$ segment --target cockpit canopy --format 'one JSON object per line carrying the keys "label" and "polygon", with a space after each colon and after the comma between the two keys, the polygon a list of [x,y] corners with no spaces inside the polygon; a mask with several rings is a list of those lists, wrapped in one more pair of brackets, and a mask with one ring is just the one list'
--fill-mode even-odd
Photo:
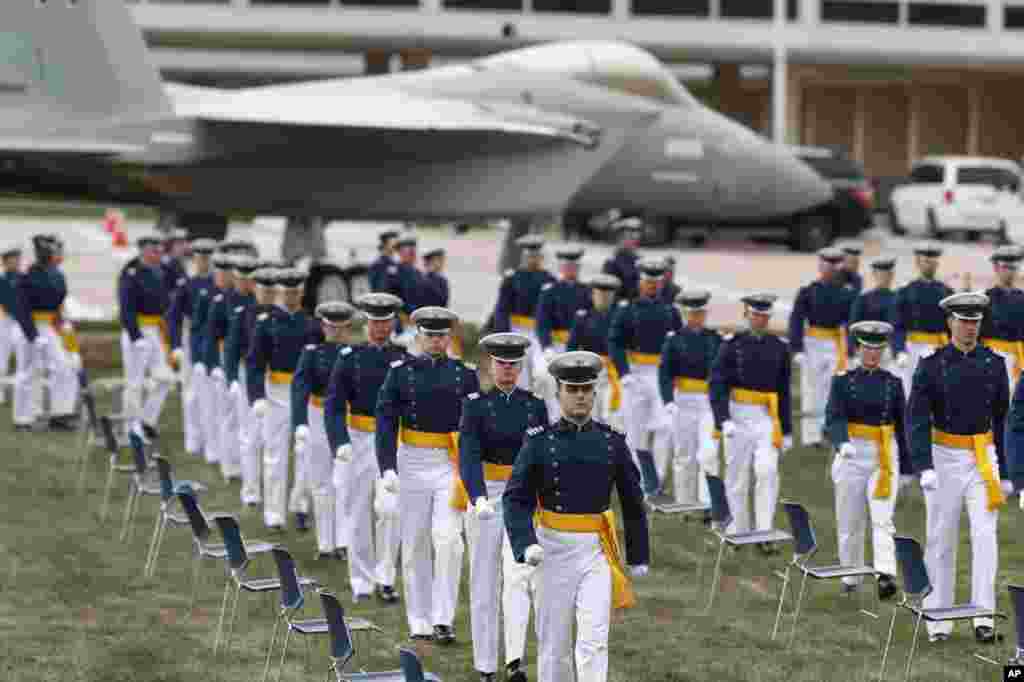
{"label": "cockpit canopy", "polygon": [[475,68],[486,70],[517,70],[563,74],[574,79],[602,86],[615,91],[648,98],[670,105],[681,106],[695,105],[696,101],[663,64],[647,51],[625,43],[605,41],[574,41],[541,45],[503,53],[477,60],[472,64]]}

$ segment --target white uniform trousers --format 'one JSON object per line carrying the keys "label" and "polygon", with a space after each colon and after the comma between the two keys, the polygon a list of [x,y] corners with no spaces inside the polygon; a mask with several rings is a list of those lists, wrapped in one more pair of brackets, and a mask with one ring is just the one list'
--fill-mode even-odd
{"label": "white uniform trousers", "polygon": [[504,525],[501,500],[506,485],[506,481],[486,481],[488,498],[495,503],[496,512],[495,518],[482,521],[471,512],[467,514],[466,530],[469,543],[470,591],[470,612],[475,669],[480,672],[497,672],[499,649],[499,593],[501,597],[502,624],[505,636],[505,663],[523,659],[532,601],[534,567],[515,562]]}
{"label": "white uniform trousers", "polygon": [[[543,562],[536,568],[538,660],[538,682],[603,682],[607,679],[609,626],[612,607],[612,581],[610,565],[602,550],[598,533],[563,532],[538,526],[537,531],[538,540],[545,553]],[[575,647],[573,641],[573,624],[576,628]],[[573,675],[573,657],[577,671]]]}
{"label": "white uniform trousers", "polygon": [[200,414],[200,421],[203,435],[202,439],[204,455],[207,462],[213,464],[220,462],[220,450],[221,440],[219,436],[219,424],[217,418],[217,394],[214,380],[207,369],[206,373],[193,372],[199,380],[196,386],[197,397]]}
{"label": "white uniform trousers", "polygon": [[679,407],[674,425],[674,440],[675,446],[673,462],[674,500],[682,504],[708,504],[710,500],[706,475],[710,474],[717,477],[719,468],[718,455],[718,442],[713,439],[714,418],[707,393],[683,392],[676,390],[674,402]]}
{"label": "white uniform trousers", "polygon": [[349,496],[352,491],[351,474],[352,464],[335,460],[333,467],[332,478],[335,491],[336,526],[336,548],[344,549],[349,547],[355,521],[348,513],[349,503]]}
{"label": "white uniform trousers", "polygon": [[[121,332],[121,346],[125,372],[124,403],[124,412],[132,418],[153,426],[158,424],[163,405],[176,378],[170,368],[161,337],[160,329],[155,325],[140,326],[140,331],[146,342],[141,348],[132,342],[127,332]],[[143,401],[144,389],[148,386],[149,390]],[[150,381],[147,385],[147,374]]]}
{"label": "white uniform trousers", "polygon": [[457,603],[463,560],[464,544],[461,532],[463,523],[462,514],[451,507],[452,489],[456,474],[446,449],[417,447],[401,444],[398,454],[399,497],[402,571],[406,594],[407,618],[411,634],[432,634],[434,625],[452,626]]}
{"label": "white uniform trousers", "polygon": [[[875,498],[875,492],[881,472],[879,465],[878,446],[874,440],[851,438],[850,442],[856,449],[856,455],[835,456],[831,472],[835,487],[839,560],[841,564],[847,566],[864,566],[866,526],[869,516],[872,530],[873,566],[876,571],[894,577],[898,574],[895,553],[893,514],[898,493],[899,467],[895,438],[890,446],[893,457],[888,498]],[[846,584],[860,584],[862,577],[842,578]]]}
{"label": "white uniform trousers", "polygon": [[78,394],[79,386],[76,374],[70,363],[70,356],[64,349],[60,336],[49,323],[37,322],[38,337],[35,344],[26,342],[24,366],[19,367],[15,379],[14,402],[14,423],[20,425],[31,425],[42,412],[42,397],[43,375],[48,374],[51,410],[52,415],[65,415],[73,413]]}
{"label": "white uniform trousers", "polygon": [[308,420],[309,436],[306,444],[307,480],[312,500],[318,550],[325,553],[333,552],[337,548],[336,511],[336,501],[333,477],[334,459],[327,437],[322,408],[310,403],[308,407]]}
{"label": "white uniform trousers", "polygon": [[[13,377],[12,394],[12,404],[16,405],[13,397],[17,389],[18,378],[26,369],[30,361],[29,356],[30,348],[19,325],[15,325],[11,330],[11,342],[15,355],[15,373]],[[19,422],[17,418],[17,413],[15,410],[14,417],[15,423],[27,423],[26,421]]]}
{"label": "white uniform trousers", "polygon": [[290,383],[273,384],[268,381],[266,385],[266,398],[268,402],[268,409],[263,418],[263,483],[264,495],[263,500],[264,522],[266,526],[281,526],[285,525],[289,469],[289,455],[291,442]]}
{"label": "white uniform trousers", "polygon": [[225,479],[239,477],[241,473],[241,459],[238,438],[239,425],[238,420],[237,403],[229,393],[229,386],[225,379],[214,379],[210,382],[214,385],[218,415],[219,433],[218,431],[219,442],[218,451],[220,455],[220,468]]}
{"label": "white uniform trousers", "polygon": [[[956,582],[956,564],[962,506],[966,505],[969,518],[972,554],[970,603],[987,608],[995,608],[995,584],[998,567],[998,545],[997,541],[998,511],[988,511],[985,483],[977,467],[973,453],[965,449],[951,448],[933,442],[932,450],[934,467],[938,483],[936,490],[925,491],[927,538],[925,557],[928,574],[934,589],[924,601],[924,608],[945,608],[953,605]],[[940,623],[927,623],[929,633],[951,633],[952,622]],[[993,446],[989,446],[988,455],[998,481],[998,466]],[[973,625],[993,627],[992,618],[976,618]]]}
{"label": "white uniform trousers", "polygon": [[[294,480],[290,491],[288,503],[288,511],[294,513],[309,514],[312,498],[312,490],[309,472],[309,450],[308,445],[306,448],[294,450]],[[293,433],[289,427],[289,434]]]}
{"label": "white uniform trousers", "polygon": [[908,340],[906,343],[906,351],[908,358],[906,367],[901,369],[901,378],[903,382],[904,390],[905,395],[909,398],[912,386],[913,377],[918,363],[925,354],[934,351],[937,347],[930,344],[912,342]]}
{"label": "white uniform trousers", "polygon": [[[348,528],[347,536],[339,536],[337,543],[347,543],[351,591],[357,595],[371,594],[377,585],[395,586],[401,525],[397,505],[386,505],[394,508],[394,513],[383,515],[375,512],[377,494],[390,495],[379,490],[378,482],[380,473],[375,447],[375,433],[356,430],[350,427],[349,431],[352,447],[352,459],[345,467],[345,474],[341,482],[345,491],[343,512]],[[342,463],[336,462],[336,470]]]}
{"label": "white uniform trousers", "polygon": [[[725,486],[733,521],[727,529],[728,533],[747,532],[753,530],[772,530],[779,490],[779,452],[772,443],[773,421],[765,407],[730,401],[730,415],[737,428],[733,436],[725,439],[724,447],[725,461]],[[754,477],[754,513],[752,519],[749,502],[752,472]]]}
{"label": "white uniform trousers", "polygon": [[541,354],[542,355],[537,337],[533,327],[522,326],[510,323],[510,332],[521,334],[527,337],[530,341],[531,345],[527,350],[521,371],[516,385],[525,390],[532,391],[532,384],[535,372],[543,367],[536,367],[537,362],[536,355]]}
{"label": "white uniform trousers", "polygon": [[826,406],[831,386],[832,378],[838,366],[839,356],[838,344],[834,340],[806,336],[804,342],[805,347],[804,358],[800,371],[801,399],[801,441],[803,445],[814,445],[822,442]]}
{"label": "white uniform trousers", "polygon": [[192,455],[197,455],[202,451],[201,434],[201,429],[199,425],[199,413],[193,385],[194,368],[192,362],[189,340],[190,335],[187,330],[183,331],[180,349],[183,353],[180,362],[182,423],[183,427],[185,448],[186,452]]}
{"label": "white uniform trousers", "polygon": [[[10,359],[13,352],[17,357],[16,368],[20,363],[20,354],[18,350],[19,338],[23,341],[24,337],[20,330],[20,326],[15,319],[9,316],[4,310],[0,310],[0,380],[6,380],[10,370]],[[0,384],[0,404],[6,399],[6,386]]]}
{"label": "white uniform trousers", "polygon": [[[632,363],[631,374],[635,379],[629,387],[623,387],[623,406],[627,440],[642,474],[644,469],[636,454],[638,450],[652,453],[660,484],[664,484],[668,458],[668,454],[671,450],[672,432],[671,424],[664,410],[658,386],[657,366]],[[644,485],[645,492],[652,493],[645,480]]]}
{"label": "white uniform trousers", "polygon": [[247,397],[247,383],[244,375],[244,371],[240,371],[238,380],[240,391],[234,398],[239,423],[238,436],[239,459],[242,480],[240,495],[242,504],[259,504],[262,499],[261,491],[262,487],[261,472],[262,425],[260,420],[253,412]]}

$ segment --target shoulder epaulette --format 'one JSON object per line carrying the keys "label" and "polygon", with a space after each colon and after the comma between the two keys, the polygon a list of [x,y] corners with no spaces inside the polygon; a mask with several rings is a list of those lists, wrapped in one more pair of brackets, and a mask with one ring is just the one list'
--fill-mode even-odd
{"label": "shoulder epaulette", "polygon": [[396,360],[391,363],[389,367],[396,368],[400,367],[404,364],[404,360]]}
{"label": "shoulder epaulette", "polygon": [[219,301],[223,299],[224,297],[225,296],[221,293],[216,295],[213,300],[215,301]]}
{"label": "shoulder epaulette", "polygon": [[397,266],[393,265],[389,266],[388,265],[387,272],[390,274],[394,274],[398,272]]}
{"label": "shoulder epaulette", "polygon": [[551,289],[554,285],[554,283],[552,282],[547,282],[542,286],[541,290],[544,291]]}
{"label": "shoulder epaulette", "polygon": [[547,426],[539,426],[528,428],[526,433],[530,437],[534,437],[546,431]]}
{"label": "shoulder epaulette", "polygon": [[505,271],[504,276],[506,278],[510,277],[514,275],[516,271],[513,269],[509,269]]}
{"label": "shoulder epaulette", "polygon": [[612,433],[625,439],[626,434],[622,431],[615,427],[609,424],[602,422],[598,422],[594,422],[599,425],[599,428]]}
{"label": "shoulder epaulette", "polygon": [[725,341],[730,341],[734,339],[735,337],[735,333],[728,333],[722,336],[724,342]]}
{"label": "shoulder epaulette", "polygon": [[340,354],[344,356],[349,354],[353,352],[353,350],[351,346],[346,346],[340,350]]}
{"label": "shoulder epaulette", "polygon": [[312,351],[317,349],[317,345],[315,344],[307,344],[305,347],[306,350],[308,350]]}
{"label": "shoulder epaulette", "polygon": [[629,305],[629,301],[624,299],[620,301],[618,305],[621,307],[625,307]]}
{"label": "shoulder epaulette", "polygon": [[270,314],[266,312],[263,313],[262,313],[257,317],[257,321],[263,321],[269,318]]}
{"label": "shoulder epaulette", "polygon": [[187,278],[185,277],[179,277],[176,283],[178,286],[182,286],[187,283]]}
{"label": "shoulder epaulette", "polygon": [[671,338],[675,336],[676,334],[676,332],[671,330],[667,332],[666,337],[667,338]]}
{"label": "shoulder epaulette", "polygon": [[128,268],[125,273],[129,276],[135,276],[136,272],[136,268]]}
{"label": "shoulder epaulette", "polygon": [[472,392],[474,393],[471,393],[466,396],[468,400],[475,400],[479,398],[481,393],[477,392]]}
{"label": "shoulder epaulette", "polygon": [[240,313],[244,311],[245,306],[238,306],[234,309],[236,313]]}
{"label": "shoulder epaulette", "polygon": [[588,310],[586,309],[581,309],[576,312],[576,316],[581,317],[586,317]]}

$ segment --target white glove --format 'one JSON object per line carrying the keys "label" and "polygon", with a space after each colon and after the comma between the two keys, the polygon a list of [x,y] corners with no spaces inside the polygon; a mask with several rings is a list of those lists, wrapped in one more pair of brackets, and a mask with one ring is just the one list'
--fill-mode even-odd
{"label": "white glove", "polygon": [[82,362],[81,357],[79,353],[70,353],[69,356],[70,365],[75,372],[79,371],[82,367]]}
{"label": "white glove", "polygon": [[921,472],[920,479],[920,485],[923,490],[936,490],[938,483],[937,476],[933,468]]}
{"label": "white glove", "polygon": [[913,483],[916,477],[912,475],[899,475],[899,490],[902,491],[903,490]]}
{"label": "white glove", "polygon": [[397,518],[399,514],[397,495],[384,489],[384,481],[378,478],[375,486],[374,511],[380,518],[391,519]]}
{"label": "white glove", "polygon": [[848,358],[847,365],[848,369],[852,370],[860,367],[860,358],[857,356],[852,356]]}
{"label": "white glove", "polygon": [[534,566],[540,565],[544,558],[544,550],[538,543],[527,547],[524,553],[524,557],[527,564]]}
{"label": "white glove", "polygon": [[678,414],[679,408],[677,404],[673,402],[664,405],[664,409],[665,415],[669,418],[674,420]]}
{"label": "white glove", "polygon": [[33,346],[37,349],[44,349],[47,345],[47,340],[42,334],[38,334],[33,341]]}
{"label": "white glove", "polygon": [[736,428],[735,424],[732,420],[728,420],[723,422],[721,431],[724,438],[731,438],[735,434]]}
{"label": "white glove", "polygon": [[193,372],[205,375],[207,374],[207,369],[204,363],[200,362],[193,364]]}
{"label": "white glove", "polygon": [[906,352],[902,352],[896,355],[896,363],[898,367],[903,368],[907,367],[909,360],[909,356]]}
{"label": "white glove", "polygon": [[481,496],[476,499],[473,509],[478,519],[483,521],[495,518],[496,514],[496,510],[493,504],[485,496]]}
{"label": "white glove", "polygon": [[352,457],[352,445],[349,443],[338,446],[335,456],[339,462],[347,463],[351,461]]}
{"label": "white glove", "polygon": [[393,469],[389,469],[383,473],[383,488],[386,492],[393,493],[397,493],[399,488],[399,480],[397,474]]}
{"label": "white glove", "polygon": [[306,425],[301,425],[296,428],[294,436],[295,445],[295,449],[299,450],[304,448],[309,438],[309,427]]}
{"label": "white glove", "polygon": [[857,453],[856,447],[850,442],[844,442],[840,447],[839,451],[840,457],[846,457],[855,456]]}
{"label": "white glove", "polygon": [[229,387],[229,395],[238,398],[241,394],[241,389],[240,385],[238,381],[232,381]]}
{"label": "white glove", "polygon": [[805,360],[805,356],[804,352],[795,352],[792,357],[792,364],[797,366],[801,366]]}
{"label": "white glove", "polygon": [[637,565],[633,566],[629,566],[630,570],[631,577],[637,578],[646,576],[649,571],[648,565]]}
{"label": "white glove", "polygon": [[623,388],[627,388],[633,385],[636,381],[635,377],[631,373],[621,377],[620,383]]}
{"label": "white glove", "polygon": [[1019,495],[1019,508],[1024,511],[1024,493],[1023,493]]}
{"label": "white glove", "polygon": [[252,408],[253,414],[257,417],[262,417],[266,415],[269,409],[269,402],[265,399],[258,399],[253,403]]}
{"label": "white glove", "polygon": [[783,439],[782,448],[783,452],[787,452],[793,448],[793,436],[784,436]]}
{"label": "white glove", "polygon": [[1009,496],[1013,495],[1014,491],[1013,483],[1008,480],[1002,480],[1000,484],[1003,492],[1005,496]]}
{"label": "white glove", "polygon": [[214,379],[218,381],[225,381],[226,378],[223,369],[220,367],[216,367],[210,372],[210,376]]}
{"label": "white glove", "polygon": [[146,348],[149,344],[149,340],[144,336],[140,336],[139,338],[132,342],[133,347],[137,350],[142,350]]}

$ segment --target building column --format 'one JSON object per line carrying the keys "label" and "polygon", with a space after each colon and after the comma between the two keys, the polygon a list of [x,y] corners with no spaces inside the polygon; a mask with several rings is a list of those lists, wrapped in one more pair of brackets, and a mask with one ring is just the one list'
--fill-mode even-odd
{"label": "building column", "polygon": [[379,49],[371,49],[364,52],[365,71],[366,75],[378,75],[390,73],[390,64],[391,54],[385,50]]}
{"label": "building column", "polygon": [[980,155],[980,134],[982,113],[982,89],[980,85],[970,85],[967,90],[968,105],[967,120],[967,129],[966,152],[968,156],[976,156]]}
{"label": "building column", "polygon": [[773,63],[772,90],[772,140],[778,144],[785,144],[787,139],[787,126],[788,120],[787,116],[788,80],[788,66],[785,48],[776,45]]}
{"label": "building column", "polygon": [[853,144],[853,155],[855,159],[864,162],[866,149],[866,105],[867,94],[864,88],[857,88],[856,93],[854,117]]}
{"label": "building column", "polygon": [[907,142],[908,158],[907,165],[908,169],[920,156],[920,134],[921,112],[921,99],[919,91],[912,85],[910,85],[908,95],[908,127]]}
{"label": "building column", "polygon": [[431,51],[425,48],[409,48],[400,51],[401,67],[403,71],[426,69],[430,65],[431,55]]}

